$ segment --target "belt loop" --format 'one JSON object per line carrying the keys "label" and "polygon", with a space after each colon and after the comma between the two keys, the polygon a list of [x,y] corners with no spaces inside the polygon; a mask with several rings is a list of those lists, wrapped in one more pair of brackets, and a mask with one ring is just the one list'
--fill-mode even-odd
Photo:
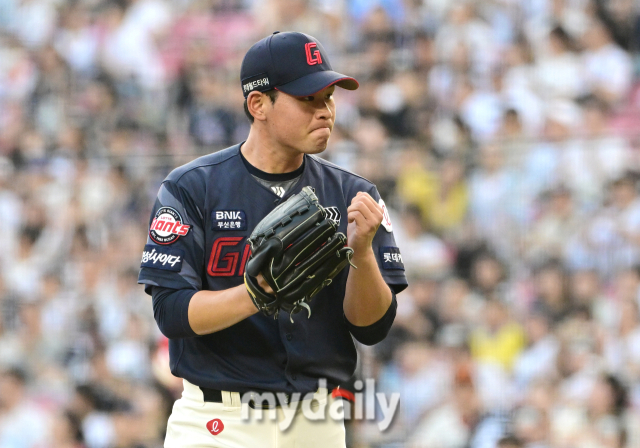
{"label": "belt loop", "polygon": [[221,391],[222,398],[223,404],[223,411],[232,411],[237,410],[241,408],[241,398],[239,393],[237,392]]}
{"label": "belt loop", "polygon": [[232,406],[235,408],[241,408],[242,403],[241,402],[241,394],[237,392],[232,392],[231,395]]}

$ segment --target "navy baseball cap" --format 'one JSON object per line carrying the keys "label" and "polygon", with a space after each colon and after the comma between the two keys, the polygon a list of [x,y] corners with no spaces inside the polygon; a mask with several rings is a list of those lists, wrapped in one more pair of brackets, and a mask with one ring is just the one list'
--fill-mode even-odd
{"label": "navy baseball cap", "polygon": [[334,84],[345,89],[354,90],[360,86],[354,78],[333,71],[326,52],[320,43],[313,37],[303,33],[295,32],[275,32],[252,46],[244,57],[241,68],[241,83],[245,99],[253,90],[262,92],[275,89],[294,96],[309,96]]}

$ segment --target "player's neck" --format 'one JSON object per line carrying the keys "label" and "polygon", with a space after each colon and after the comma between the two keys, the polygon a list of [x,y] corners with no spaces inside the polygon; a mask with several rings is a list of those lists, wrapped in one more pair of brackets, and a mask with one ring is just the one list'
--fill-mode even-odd
{"label": "player's neck", "polygon": [[271,142],[268,138],[264,139],[259,139],[254,132],[250,132],[247,141],[241,146],[241,151],[246,160],[257,169],[267,173],[278,174],[291,172],[296,170],[302,165],[304,158],[304,154],[293,150],[289,150]]}

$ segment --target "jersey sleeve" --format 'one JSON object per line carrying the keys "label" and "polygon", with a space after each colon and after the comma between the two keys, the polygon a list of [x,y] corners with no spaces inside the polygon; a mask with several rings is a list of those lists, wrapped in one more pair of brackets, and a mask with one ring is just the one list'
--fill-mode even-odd
{"label": "jersey sleeve", "polygon": [[379,268],[384,280],[390,287],[394,293],[398,293],[407,288],[408,284],[405,273],[405,269],[400,248],[397,245],[393,233],[393,229],[389,214],[385,204],[376,188],[373,186],[369,193],[383,208],[384,212],[383,222],[379,227],[373,240],[372,246]]}
{"label": "jersey sleeve", "polygon": [[138,283],[145,285],[145,291],[150,295],[152,285],[178,290],[183,289],[192,289],[198,291],[202,289],[204,264],[204,215],[199,205],[194,191],[172,180],[165,180],[160,187],[149,221],[147,241],[143,251]]}

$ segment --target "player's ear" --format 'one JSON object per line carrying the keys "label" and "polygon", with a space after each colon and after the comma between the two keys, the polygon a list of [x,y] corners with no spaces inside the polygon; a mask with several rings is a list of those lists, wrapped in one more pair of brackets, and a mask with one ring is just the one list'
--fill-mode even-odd
{"label": "player's ear", "polygon": [[247,98],[247,108],[251,114],[254,118],[254,120],[263,121],[266,119],[266,112],[265,107],[270,101],[267,95],[257,91],[252,91]]}

